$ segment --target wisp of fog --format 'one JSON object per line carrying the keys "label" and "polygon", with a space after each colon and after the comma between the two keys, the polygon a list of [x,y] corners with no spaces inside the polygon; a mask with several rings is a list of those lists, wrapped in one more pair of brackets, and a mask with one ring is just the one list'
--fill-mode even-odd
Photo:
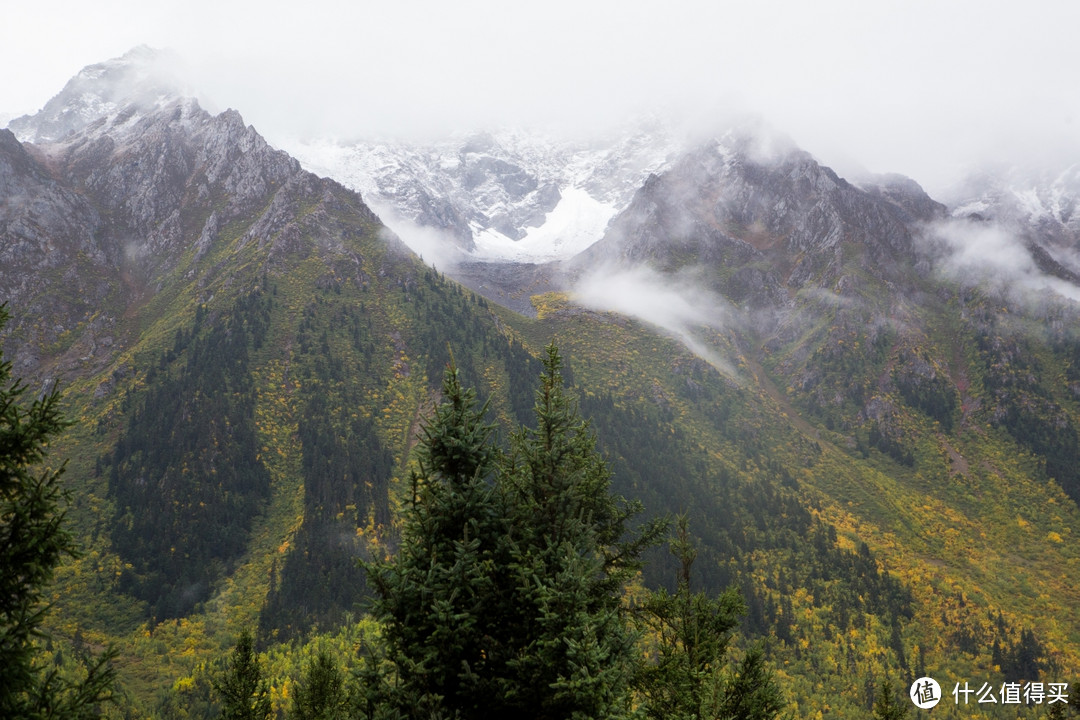
{"label": "wisp of fog", "polygon": [[703,329],[718,329],[735,324],[735,314],[725,299],[703,288],[687,270],[674,276],[665,276],[646,266],[627,268],[604,265],[579,278],[572,286],[573,298],[584,306],[594,310],[624,314],[657,327],[676,339],[690,351],[733,380],[738,380],[738,374],[733,364],[699,338],[698,333]]}
{"label": "wisp of fog", "polygon": [[1029,301],[1032,295],[1050,292],[1059,297],[1074,302],[1080,302],[1080,288],[1065,280],[1047,274],[1040,269],[1023,239],[1000,224],[953,218],[930,225],[924,235],[923,249],[931,256],[938,271],[947,277],[966,283],[986,284],[993,289],[1021,302]]}

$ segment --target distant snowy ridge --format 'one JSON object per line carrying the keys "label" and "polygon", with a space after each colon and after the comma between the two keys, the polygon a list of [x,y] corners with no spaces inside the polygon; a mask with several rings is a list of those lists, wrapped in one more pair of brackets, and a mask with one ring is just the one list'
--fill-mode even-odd
{"label": "distant snowy ridge", "polygon": [[1032,171],[1015,168],[989,170],[972,176],[953,190],[950,198],[953,216],[961,217],[976,214],[1001,221],[1034,224],[1053,225],[1074,234],[1080,234],[1080,215],[1077,211],[1080,200],[1080,165],[1072,165],[1064,169]]}
{"label": "distant snowy ridge", "polygon": [[[586,250],[603,237],[613,219],[626,209],[650,176],[664,174],[705,140],[686,137],[678,122],[655,117],[629,123],[602,139],[582,140],[522,129],[470,133],[428,142],[385,141],[271,140],[312,172],[332,178],[361,193],[366,203],[418,254],[444,268],[457,262],[538,263],[566,260]],[[9,120],[8,126],[20,141],[59,148],[75,137],[107,136],[120,145],[144,122],[165,111],[181,123],[200,116],[195,91],[180,80],[182,63],[173,53],[140,46],[117,58],[84,67],[39,112]],[[991,168],[954,187],[944,199],[955,217],[979,218],[996,223],[1080,274],[1080,165],[1050,169]],[[717,161],[744,156],[763,162],[776,161],[795,145],[769,128],[752,126],[721,135],[716,142]],[[901,190],[884,186],[879,191],[891,197]]]}
{"label": "distant snowy ridge", "polygon": [[[662,172],[682,148],[664,123],[653,121],[631,125],[601,143],[562,139],[541,133],[518,130],[470,133],[430,143],[301,141],[275,142],[311,171],[332,178],[357,191],[394,231],[419,254],[444,261],[544,262],[570,258],[600,238],[610,220],[625,207],[650,174]],[[195,91],[179,80],[181,61],[172,53],[140,45],[122,56],[84,67],[39,112],[10,120],[8,126],[20,141],[43,145],[60,145],[90,129],[94,135],[108,135],[119,142],[143,120],[169,107],[179,120],[198,111]]]}
{"label": "distant snowy ridge", "polygon": [[599,240],[611,219],[623,209],[648,177],[667,168],[682,147],[662,125],[654,123],[647,127],[636,127],[606,142],[589,143],[573,142],[520,130],[475,133],[424,145],[393,142],[286,141],[277,143],[314,173],[326,175],[361,193],[370,206],[417,252],[433,251],[431,232],[442,234],[445,246],[455,247],[460,260],[537,263],[570,258]]}

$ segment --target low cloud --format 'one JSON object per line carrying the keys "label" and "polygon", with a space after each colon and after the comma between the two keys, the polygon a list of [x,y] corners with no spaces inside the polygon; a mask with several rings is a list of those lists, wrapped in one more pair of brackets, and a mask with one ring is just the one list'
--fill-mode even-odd
{"label": "low cloud", "polygon": [[673,276],[665,276],[645,266],[626,269],[613,266],[604,266],[581,277],[571,288],[575,299],[584,306],[595,310],[620,313],[653,325],[675,338],[693,353],[730,378],[738,379],[738,374],[733,364],[701,339],[702,331],[730,326],[735,323],[735,316],[726,300],[702,287],[690,273],[683,272]]}
{"label": "low cloud", "polygon": [[930,226],[925,233],[923,250],[929,254],[937,270],[945,276],[966,284],[982,284],[1018,302],[1028,303],[1035,299],[1032,295],[1044,295],[1048,292],[1073,302],[1080,302],[1080,287],[1063,279],[1049,275],[1042,271],[1022,238],[999,224],[961,219],[950,219]]}
{"label": "low cloud", "polygon": [[387,205],[370,200],[366,195],[364,200],[379,217],[385,226],[384,239],[394,237],[402,242],[427,264],[443,272],[452,272],[466,256],[456,243],[457,242],[449,232],[427,226],[420,225],[409,219],[402,216]]}

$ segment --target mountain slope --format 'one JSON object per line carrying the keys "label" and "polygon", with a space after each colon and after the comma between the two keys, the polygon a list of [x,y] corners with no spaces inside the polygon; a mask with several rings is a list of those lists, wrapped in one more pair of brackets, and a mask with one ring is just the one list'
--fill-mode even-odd
{"label": "mountain slope", "polygon": [[[1066,277],[1032,264],[1027,279],[1003,268],[998,274],[956,272],[957,255],[976,256],[979,236],[957,227],[913,182],[887,177],[853,186],[793,148],[769,153],[726,139],[692,152],[644,185],[626,211],[613,220],[605,237],[574,261],[589,285],[603,262],[640,281],[630,312],[647,304],[664,277],[684,301],[714,297],[727,304],[724,314],[686,313],[667,329],[703,357],[726,357],[728,378],[757,398],[746,406],[761,408],[755,421],[738,418],[742,442],[726,446],[712,434],[722,423],[697,420],[704,443],[726,459],[743,457],[743,477],[762,465],[753,447],[798,479],[799,492],[839,531],[842,544],[866,542],[910,583],[914,623],[900,620],[886,640],[901,667],[957,678],[1001,672],[1005,678],[1027,678],[1033,666],[1020,662],[1021,628],[1031,628],[1046,655],[1037,663],[1045,674],[1068,672],[1076,665],[1077,629],[1059,624],[1080,599],[1073,574],[1059,571],[1075,566],[1079,493],[1075,474],[1078,410],[1070,379],[1075,374],[1078,310]],[[560,327],[577,352],[601,362],[591,348],[571,292],[568,303],[538,298],[544,322]],[[866,640],[865,629],[843,614],[823,621],[828,658],[851,657],[851,648],[827,639],[831,631]],[[638,371],[658,377],[679,367],[660,353]],[[864,659],[835,665],[836,678],[856,670],[866,678]],[[799,593],[774,580],[774,603]],[[663,315],[637,310],[638,315],[664,327]],[[639,364],[631,342],[623,363]],[[943,233],[950,233],[950,253],[940,250]],[[626,271],[645,265],[661,275]],[[671,399],[661,394],[652,401],[661,406]],[[795,451],[809,441],[815,453]]]}
{"label": "mountain slope", "polygon": [[[568,359],[567,375],[608,456],[619,492],[644,500],[650,514],[688,512],[701,545],[694,574],[712,591],[734,583],[748,601],[747,629],[764,637],[797,716],[865,717],[877,679],[934,674],[944,686],[980,678],[1064,680],[1080,666],[1080,641],[1075,456],[1080,410],[1075,308],[1045,288],[1035,300],[947,273],[934,232],[946,213],[911,181],[887,177],[851,184],[796,149],[735,135],[692,150],[650,178],[573,270],[648,265],[668,294],[639,281],[629,289],[644,305],[716,304],[684,311],[676,331],[578,303],[573,294],[535,296],[536,320],[495,307],[420,263],[351,189],[314,175],[268,144],[233,111],[211,117],[190,100],[171,96],[149,107],[121,103],[52,142],[24,145],[0,133],[0,286],[19,324],[2,340],[25,376],[61,380],[74,426],[52,449],[71,460],[72,517],[89,550],[57,577],[55,627],[74,642],[119,642],[133,713],[195,708],[211,662],[241,626],[254,627],[274,658],[291,657],[288,641],[350,624],[364,608],[365,581],[355,559],[394,551],[396,509],[407,493],[408,453],[452,349],[466,382],[492,398],[492,417],[505,433],[529,418],[539,350],[555,336]],[[673,582],[670,556],[657,549],[643,577],[649,585]],[[294,664],[275,664],[275,704],[285,708]],[[483,168],[497,168],[495,148],[474,151]],[[1014,717],[1001,707],[984,715]]]}
{"label": "mountain slope", "polygon": [[258,625],[266,639],[309,631],[313,622],[333,623],[364,596],[364,580],[354,561],[389,531],[397,477],[404,468],[418,416],[432,401],[430,377],[438,378],[452,343],[466,378],[497,393],[496,414],[507,422],[528,410],[534,359],[500,332],[485,306],[420,263],[382,225],[354,192],[300,170],[298,163],[270,147],[232,111],[211,117],[190,100],[176,100],[134,120],[127,107],[68,135],[59,143],[22,146],[4,132],[2,176],[7,193],[0,224],[9,261],[0,271],[0,285],[20,322],[5,340],[5,352],[24,358],[23,371],[33,377],[61,377],[70,413],[81,421],[55,450],[73,459],[67,479],[78,494],[72,513],[92,549],[61,574],[62,602],[56,620],[66,633],[123,639],[129,680],[138,691],[170,683],[187,661],[182,653],[148,663],[154,652],[139,639],[168,619],[186,618],[187,638],[203,651],[215,640],[203,622]]}

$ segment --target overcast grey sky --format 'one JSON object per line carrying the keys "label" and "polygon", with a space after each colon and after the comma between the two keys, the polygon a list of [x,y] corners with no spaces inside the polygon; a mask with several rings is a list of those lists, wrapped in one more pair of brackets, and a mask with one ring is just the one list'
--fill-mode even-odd
{"label": "overcast grey sky", "polygon": [[522,4],[495,0],[291,3],[218,0],[42,2],[6,3],[0,25],[0,115],[36,111],[82,66],[122,54],[137,44],[172,48],[189,60],[199,92],[218,110],[234,106],[267,137],[329,133],[338,136],[430,133],[512,123],[548,124],[594,131],[657,105],[704,122],[732,113],[754,113],[842,172],[858,163],[875,172],[900,171],[935,189],[979,160],[1013,162],[1025,158],[1056,164],[1080,157],[1080,41],[1080,4],[1065,0],[1016,2],[823,0],[763,0],[734,2],[555,0]]}

